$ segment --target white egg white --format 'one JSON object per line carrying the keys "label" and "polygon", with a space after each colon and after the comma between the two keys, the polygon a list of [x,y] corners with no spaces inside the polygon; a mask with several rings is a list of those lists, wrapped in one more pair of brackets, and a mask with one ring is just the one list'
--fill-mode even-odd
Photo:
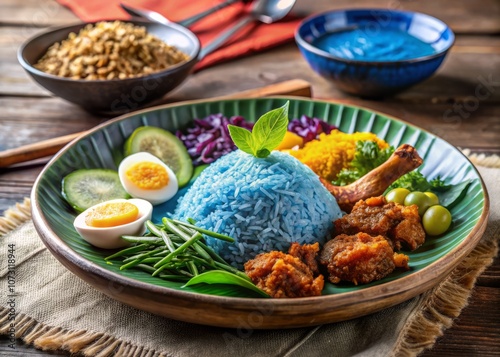
{"label": "white egg white", "polygon": [[[120,237],[126,235],[140,236],[146,231],[145,222],[151,219],[153,208],[151,203],[145,200],[139,199],[116,199],[100,203],[89,208],[77,216],[74,221],[74,226],[77,232],[89,243],[97,247],[107,249],[113,249],[128,246],[130,243]],[[106,204],[115,202],[128,202],[138,207],[139,212],[138,217],[135,221],[125,224],[113,227],[93,227],[86,224],[85,219],[89,213],[97,207]]]}
{"label": "white egg white", "polygon": [[[145,152],[138,152],[140,153],[133,154],[127,157],[120,163],[118,171],[120,180],[125,190],[133,197],[147,200],[154,205],[166,202],[176,194],[178,190],[178,182],[174,172],[162,161],[152,154]],[[139,187],[134,183],[128,179],[126,173],[130,167],[141,162],[150,162],[158,164],[164,167],[169,177],[169,181],[167,185],[159,189],[143,189]]]}

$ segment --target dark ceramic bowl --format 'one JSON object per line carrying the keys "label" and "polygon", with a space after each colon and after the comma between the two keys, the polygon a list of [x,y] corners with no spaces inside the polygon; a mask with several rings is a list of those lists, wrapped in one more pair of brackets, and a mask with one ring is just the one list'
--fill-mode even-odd
{"label": "dark ceramic bowl", "polygon": [[138,21],[127,21],[134,24],[146,27],[147,31],[169,44],[178,48],[189,56],[188,60],[158,72],[146,76],[124,79],[102,80],[76,80],[45,73],[33,67],[52,44],[66,39],[71,32],[77,32],[84,27],[86,23],[55,28],[40,33],[26,41],[20,48],[18,52],[18,60],[25,70],[43,87],[57,96],[74,103],[91,112],[114,114],[126,112],[137,109],[156,99],[160,98],[184,81],[197,61],[201,46],[197,37],[189,30],[177,24],[164,25]]}
{"label": "dark ceramic bowl", "polygon": [[[438,69],[454,41],[454,34],[446,24],[435,18],[421,13],[397,11],[382,9],[363,9],[361,10],[351,10],[331,11],[315,15],[305,19],[299,26],[295,34],[295,39],[301,52],[314,71],[326,78],[333,81],[337,87],[348,93],[364,97],[382,97],[396,93],[416,84],[428,78]],[[315,46],[315,40],[327,34],[339,33],[347,29],[365,29],[370,32],[367,36],[377,36],[386,31],[403,31],[431,46],[434,52],[429,55],[423,55],[417,51],[411,54],[411,58],[400,60],[380,60],[374,57],[367,60],[349,59],[332,54]]]}

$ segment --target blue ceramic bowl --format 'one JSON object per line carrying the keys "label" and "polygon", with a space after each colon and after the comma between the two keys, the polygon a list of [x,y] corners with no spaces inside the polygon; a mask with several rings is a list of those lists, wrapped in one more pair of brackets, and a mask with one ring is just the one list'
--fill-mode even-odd
{"label": "blue ceramic bowl", "polygon": [[[364,97],[381,97],[393,94],[425,80],[435,72],[441,64],[454,41],[454,34],[446,24],[436,18],[420,13],[399,11],[383,9],[364,9],[360,10],[343,10],[326,12],[309,17],[302,21],[295,34],[295,39],[301,52],[313,70],[322,76],[332,81],[342,90],[348,93]],[[326,35],[333,36],[342,32],[356,29],[366,31],[371,36],[386,35],[395,31],[402,31],[431,46],[434,53],[423,54],[418,47],[407,59],[397,60],[372,57],[368,59],[350,58],[333,54],[329,51],[318,48],[315,44],[318,39]],[[388,43],[392,42],[390,35],[387,39]]]}

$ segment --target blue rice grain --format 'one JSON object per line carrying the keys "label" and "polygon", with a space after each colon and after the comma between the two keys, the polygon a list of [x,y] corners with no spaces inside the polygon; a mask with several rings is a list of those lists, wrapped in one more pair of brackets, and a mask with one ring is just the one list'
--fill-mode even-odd
{"label": "blue rice grain", "polygon": [[324,244],[328,233],[332,228],[334,220],[340,218],[342,214],[334,198],[323,186],[316,175],[310,169],[288,154],[276,151],[264,159],[256,158],[239,150],[223,156],[204,170],[187,192],[179,201],[174,216],[179,219],[195,218],[198,226],[232,236],[237,242],[230,243],[207,237],[207,244],[234,266],[241,269],[244,262],[255,257],[258,253],[274,250],[286,251],[292,242],[303,244],[319,243]]}

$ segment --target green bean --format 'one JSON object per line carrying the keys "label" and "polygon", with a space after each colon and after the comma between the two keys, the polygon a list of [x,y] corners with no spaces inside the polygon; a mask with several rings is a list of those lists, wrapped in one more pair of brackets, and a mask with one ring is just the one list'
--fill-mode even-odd
{"label": "green bean", "polygon": [[183,275],[191,278],[192,277],[194,276],[189,272],[181,269],[180,268],[177,272]]}
{"label": "green bean", "polygon": [[128,263],[121,265],[119,269],[121,270],[125,270],[131,267],[133,267],[137,265],[142,263],[144,259],[143,258],[139,258],[134,260],[128,262]]}
{"label": "green bean", "polygon": [[121,236],[121,238],[131,243],[141,243],[156,244],[160,244],[164,241],[163,240],[156,237],[146,236],[140,236],[142,237],[134,236],[130,236],[124,235],[126,236]]}
{"label": "green bean", "polygon": [[158,277],[166,280],[170,280],[177,281],[186,282],[190,280],[190,277],[180,275],[168,274],[159,274]]}
{"label": "green bean", "polygon": [[161,236],[168,249],[172,252],[175,251],[175,248],[172,241],[166,232],[162,230],[161,232]]}
{"label": "green bean", "polygon": [[140,245],[133,246],[119,251],[103,259],[108,260],[118,257],[130,254],[139,252],[149,247],[151,245],[147,244],[138,244]]}
{"label": "green bean", "polygon": [[134,267],[137,268],[138,268],[143,270],[151,274],[152,273],[156,270],[152,267],[148,265],[144,264],[139,264]]}
{"label": "green bean", "polygon": [[190,234],[186,233],[174,224],[173,221],[165,217],[162,220],[162,221],[166,229],[170,232],[175,234],[186,241],[189,240],[192,235],[193,234]]}
{"label": "green bean", "polygon": [[191,274],[193,274],[193,276],[199,275],[198,269],[197,268],[193,261],[187,261],[187,267]]}
{"label": "green bean", "polygon": [[247,280],[251,281],[251,280],[246,274],[227,264],[223,264],[216,262],[215,261],[215,265],[220,268],[227,271],[239,276]]}
{"label": "green bean", "polygon": [[155,224],[150,220],[146,222],[148,233],[144,236],[123,236],[125,240],[135,245],[121,250],[105,258],[106,261],[117,257],[123,261],[120,270],[132,268],[140,269],[152,275],[166,280],[186,282],[192,278],[209,271],[218,270],[223,270],[237,275],[248,280],[246,275],[231,266],[219,255],[203,241],[203,234],[219,239],[232,242],[232,238],[225,235],[209,231],[195,226],[196,222],[192,219],[188,219],[188,223],[164,217],[160,225]]}
{"label": "green bean", "polygon": [[159,262],[157,262],[153,267],[158,269],[153,273],[153,277],[154,276],[158,274],[161,270],[161,266],[164,265],[173,259],[176,255],[181,253],[182,252],[197,241],[202,238],[202,234],[197,233],[194,235],[187,241],[175,250],[169,254]]}
{"label": "green bean", "polygon": [[228,263],[210,247],[203,243],[204,242],[199,241],[198,243],[204,250],[208,252],[208,253],[214,260],[224,264],[226,264]]}
{"label": "green bean", "polygon": [[195,243],[197,244],[193,244],[193,247],[199,255],[208,260],[213,261],[213,260],[209,253],[206,252],[199,244],[199,242]]}
{"label": "green bean", "polygon": [[[163,224],[165,225],[166,229],[176,234],[180,237],[186,241],[188,241],[192,235],[196,233],[196,231],[194,230],[189,230],[189,232],[183,231],[182,227],[178,227],[173,223],[174,221],[169,219],[165,217],[165,218],[162,219]],[[197,243],[193,244],[193,249],[194,249],[201,255],[205,258],[208,259],[212,259],[211,256]]]}
{"label": "green bean", "polygon": [[231,237],[223,234],[218,233],[199,227],[196,226],[186,222],[184,222],[177,220],[169,219],[165,217],[162,221],[165,225],[165,220],[168,220],[175,223],[183,226],[188,227],[199,232],[215,238],[223,240],[229,242],[234,242],[234,238]]}
{"label": "green bean", "polygon": [[212,264],[207,261],[195,256],[192,256],[191,259],[201,264],[207,265],[215,269],[215,270],[220,269],[224,270],[237,275],[248,280],[250,280],[250,278],[244,273],[231,266],[226,263],[214,262]]}
{"label": "green bean", "polygon": [[172,252],[168,249],[163,249],[162,251],[155,254],[154,255],[155,257],[159,257],[168,255],[168,254]]}
{"label": "green bean", "polygon": [[155,263],[161,260],[163,258],[161,257],[147,257],[149,258],[145,258],[142,262],[143,263]]}
{"label": "green bean", "polygon": [[161,238],[161,229],[158,228],[151,220],[147,220],[145,224],[147,228],[150,232],[156,236]]}
{"label": "green bean", "polygon": [[125,263],[127,263],[133,260],[134,260],[147,257],[155,254],[161,251],[163,251],[163,248],[158,248],[150,251],[138,254],[127,258],[122,261]]}

